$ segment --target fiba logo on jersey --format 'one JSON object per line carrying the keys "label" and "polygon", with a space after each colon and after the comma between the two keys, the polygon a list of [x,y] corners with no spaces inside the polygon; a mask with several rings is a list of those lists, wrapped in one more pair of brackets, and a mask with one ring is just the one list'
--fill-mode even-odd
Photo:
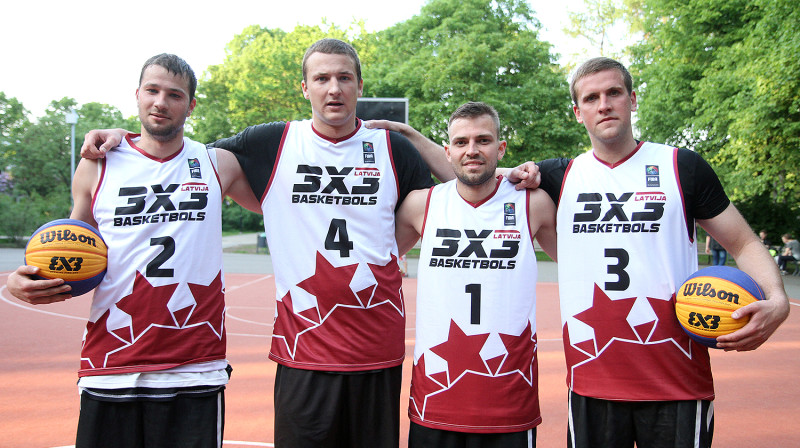
{"label": "fiba logo on jersey", "polygon": [[656,165],[646,165],[645,170],[646,168],[646,187],[660,187],[659,167]]}
{"label": "fiba logo on jersey", "polygon": [[189,168],[190,177],[198,179],[202,178],[199,160],[196,158],[191,158],[187,160]]}
{"label": "fiba logo on jersey", "polygon": [[504,212],[504,225],[509,226],[516,226],[516,220],[515,203],[505,203],[503,208]]}
{"label": "fiba logo on jersey", "polygon": [[363,152],[364,163],[370,163],[374,165],[375,161],[374,145],[370,142],[362,142],[362,146]]}

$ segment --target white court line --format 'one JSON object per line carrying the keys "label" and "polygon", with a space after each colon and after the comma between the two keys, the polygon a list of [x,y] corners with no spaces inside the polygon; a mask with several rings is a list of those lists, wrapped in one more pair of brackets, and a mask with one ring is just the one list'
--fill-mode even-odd
{"label": "white court line", "polygon": [[242,287],[248,286],[255,283],[272,278],[272,275],[267,275],[265,276],[240,285],[233,286],[229,288],[226,285],[226,293],[229,291],[233,291]]}
{"label": "white court line", "polygon": [[85,317],[79,317],[60,313],[56,313],[39,309],[32,306],[27,306],[17,303],[16,304],[17,299],[11,300],[6,297],[3,293],[8,289],[4,284],[0,289],[0,300],[14,306],[30,311],[60,317],[62,317],[84,321],[88,319]]}

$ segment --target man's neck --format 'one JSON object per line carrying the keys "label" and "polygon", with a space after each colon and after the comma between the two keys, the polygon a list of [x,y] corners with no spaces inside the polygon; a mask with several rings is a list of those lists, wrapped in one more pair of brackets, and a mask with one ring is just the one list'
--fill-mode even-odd
{"label": "man's neck", "polygon": [[459,194],[464,200],[472,204],[478,204],[490,197],[496,190],[500,181],[498,178],[494,177],[480,185],[468,185],[456,179],[457,184],[456,187]]}
{"label": "man's neck", "polygon": [[636,150],[638,143],[632,136],[629,138],[607,142],[592,139],[592,146],[595,157],[609,164],[615,164],[625,159]]}
{"label": "man's neck", "polygon": [[354,116],[352,120],[347,122],[350,124],[339,126],[335,126],[324,123],[312,117],[312,124],[314,129],[319,133],[331,140],[337,140],[347,136],[353,134],[357,128],[358,124],[358,121]]}
{"label": "man's neck", "polygon": [[168,140],[163,140],[157,139],[150,135],[143,129],[141,131],[141,137],[136,146],[155,158],[164,159],[168,158],[182,149],[183,145],[183,133],[182,131],[175,136]]}

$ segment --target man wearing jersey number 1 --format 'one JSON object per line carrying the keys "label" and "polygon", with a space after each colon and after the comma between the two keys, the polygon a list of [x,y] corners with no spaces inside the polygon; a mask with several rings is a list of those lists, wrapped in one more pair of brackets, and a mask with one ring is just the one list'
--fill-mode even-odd
{"label": "man wearing jersey number 1", "polygon": [[448,127],[449,142],[444,149],[456,175],[456,180],[410,193],[397,213],[397,240],[402,254],[422,236],[418,274],[415,349],[409,410],[411,422],[409,444],[410,448],[507,448],[535,446],[535,428],[541,421],[538,402],[538,362],[536,350],[535,288],[528,281],[536,278],[537,268],[533,242],[534,236],[546,252],[555,258],[555,206],[543,190],[517,190],[504,176],[495,177],[495,168],[505,152],[506,142],[499,139],[499,117],[490,105],[471,102],[461,106],[451,116]]}

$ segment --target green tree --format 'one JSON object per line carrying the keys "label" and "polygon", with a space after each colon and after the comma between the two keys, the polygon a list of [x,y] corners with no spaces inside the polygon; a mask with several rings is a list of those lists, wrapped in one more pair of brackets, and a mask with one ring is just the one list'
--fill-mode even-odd
{"label": "green tree", "polygon": [[346,30],[323,22],[323,26],[299,26],[290,32],[253,26],[247,28],[226,46],[226,59],[221,65],[211,66],[203,76],[198,87],[198,103],[190,122],[194,138],[200,141],[209,142],[238,132],[250,125],[274,121],[286,121],[309,118],[311,114],[310,104],[303,96],[301,91],[302,71],[302,60],[305,50],[316,41],[325,37],[332,37],[350,41],[358,50],[364,23],[356,23],[353,28]]}
{"label": "green tree", "polygon": [[[45,222],[68,216],[71,205],[71,161],[70,126],[65,121],[65,113],[75,107],[79,117],[75,134],[76,164],[80,157],[77,153],[83,142],[83,135],[91,129],[104,128],[129,127],[130,123],[122,118],[121,113],[114,107],[97,103],[88,103],[78,107],[75,99],[63,98],[50,104],[44,115],[34,123],[28,122],[26,117],[20,117],[18,112],[25,109],[20,104],[6,100],[5,104],[13,106],[3,109],[1,129],[0,156],[9,177],[5,190],[0,193],[0,235],[18,237],[26,235]],[[17,111],[17,118],[12,119],[7,110]]]}
{"label": "green tree", "polygon": [[[640,104],[637,126],[644,138],[693,148],[704,155],[717,169],[731,198],[742,205],[753,198],[769,198],[769,202],[751,208],[783,220],[778,210],[792,209],[796,217],[800,189],[796,169],[800,164],[800,67],[800,37],[796,31],[800,25],[800,13],[795,2],[788,0],[643,0],[645,40],[633,49],[635,60],[633,70],[641,84],[638,89]],[[751,222],[759,217],[746,215]],[[797,225],[786,221],[785,226]]]}
{"label": "green tree", "polygon": [[484,101],[494,106],[499,112],[503,126],[501,134],[509,143],[509,152],[503,161],[505,165],[512,165],[524,160],[577,155],[588,143],[585,133],[572,114],[565,73],[556,65],[550,51],[551,45],[538,39],[539,24],[526,2],[518,0],[432,0],[423,7],[419,15],[377,34],[376,63],[365,66],[365,96],[410,98],[410,124],[436,142],[446,140],[446,123],[450,114],[459,105],[467,101]]}

